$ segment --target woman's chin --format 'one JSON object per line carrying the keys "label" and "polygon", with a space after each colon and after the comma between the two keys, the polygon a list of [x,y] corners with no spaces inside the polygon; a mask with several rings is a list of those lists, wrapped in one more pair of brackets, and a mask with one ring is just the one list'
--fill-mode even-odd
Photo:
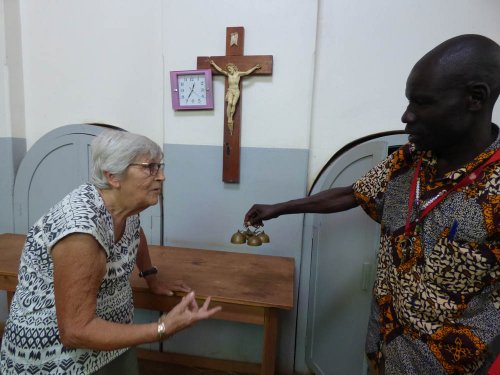
{"label": "woman's chin", "polygon": [[138,205],[136,209],[140,212],[148,208],[157,204],[158,202],[158,197],[152,197]]}
{"label": "woman's chin", "polygon": [[149,206],[153,206],[157,204],[159,200],[159,199],[158,195],[157,197],[151,198],[148,203],[149,203]]}

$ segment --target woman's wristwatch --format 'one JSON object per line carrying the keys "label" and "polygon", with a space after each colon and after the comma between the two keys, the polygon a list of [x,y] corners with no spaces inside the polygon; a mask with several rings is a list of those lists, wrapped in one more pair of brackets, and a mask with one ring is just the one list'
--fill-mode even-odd
{"label": "woman's wristwatch", "polygon": [[151,275],[156,274],[158,273],[158,269],[154,266],[150,268],[139,272],[139,277],[143,278],[148,276]]}

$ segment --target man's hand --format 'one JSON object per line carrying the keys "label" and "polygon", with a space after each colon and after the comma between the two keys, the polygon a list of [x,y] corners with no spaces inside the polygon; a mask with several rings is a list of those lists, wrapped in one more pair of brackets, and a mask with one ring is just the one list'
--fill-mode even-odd
{"label": "man's hand", "polygon": [[244,220],[244,224],[246,227],[250,226],[259,227],[263,226],[263,220],[267,220],[275,218],[279,216],[276,209],[276,205],[254,204],[246,214]]}

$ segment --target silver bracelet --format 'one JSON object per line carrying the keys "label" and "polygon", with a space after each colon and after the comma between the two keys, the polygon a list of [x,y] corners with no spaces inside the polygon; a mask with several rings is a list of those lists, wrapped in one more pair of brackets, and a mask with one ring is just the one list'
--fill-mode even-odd
{"label": "silver bracelet", "polygon": [[165,323],[161,320],[161,316],[158,320],[157,334],[159,342],[160,341],[162,341],[164,337],[166,330],[166,328]]}

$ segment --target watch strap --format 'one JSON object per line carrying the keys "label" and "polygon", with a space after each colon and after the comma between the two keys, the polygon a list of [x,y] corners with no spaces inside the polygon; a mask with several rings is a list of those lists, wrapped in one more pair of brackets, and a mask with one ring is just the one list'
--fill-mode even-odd
{"label": "watch strap", "polygon": [[139,272],[139,277],[143,278],[148,276],[151,275],[156,274],[158,273],[158,269],[154,266],[150,268]]}

